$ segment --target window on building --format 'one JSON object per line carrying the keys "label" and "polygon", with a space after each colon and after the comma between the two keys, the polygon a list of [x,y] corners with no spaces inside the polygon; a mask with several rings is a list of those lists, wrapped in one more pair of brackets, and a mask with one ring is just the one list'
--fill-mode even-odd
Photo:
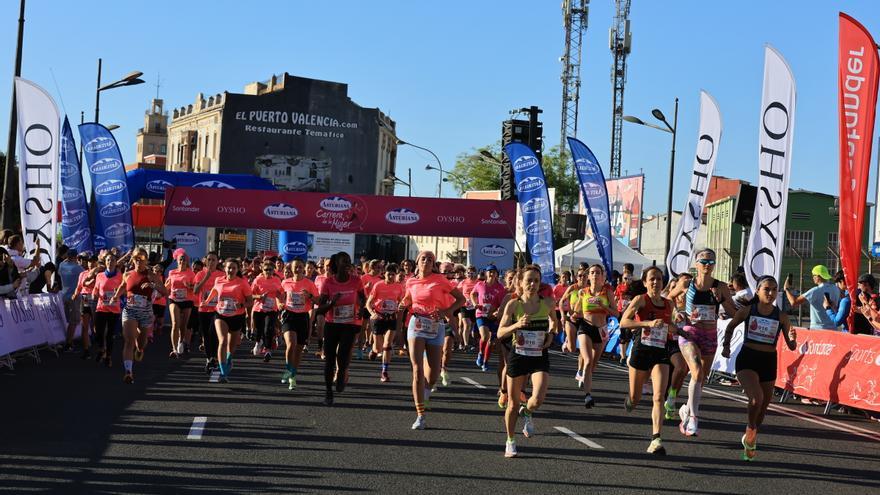
{"label": "window on building", "polygon": [[[786,231],[785,248],[785,256],[797,257],[797,255],[806,258],[813,258],[813,231]],[[794,250],[798,251],[796,256]]]}
{"label": "window on building", "polygon": [[840,265],[838,256],[839,254],[839,232],[828,232],[828,247],[826,257],[826,265],[832,273],[832,274],[840,269]]}
{"label": "window on building", "polygon": [[160,145],[160,154],[165,155],[167,152],[167,148],[165,144],[161,144],[163,145]]}

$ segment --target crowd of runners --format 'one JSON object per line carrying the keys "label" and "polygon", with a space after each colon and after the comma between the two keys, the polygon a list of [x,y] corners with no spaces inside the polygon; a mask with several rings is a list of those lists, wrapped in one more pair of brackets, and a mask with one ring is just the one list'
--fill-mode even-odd
{"label": "crowd of runners", "polygon": [[[376,380],[391,381],[393,356],[408,356],[416,418],[411,429],[425,429],[433,389],[450,383],[449,365],[454,351],[473,353],[477,369],[498,374],[498,407],[504,410],[505,457],[517,456],[516,438],[520,418],[525,438],[537,434],[533,416],[545,400],[551,371],[548,349],[559,341],[563,352],[578,353],[576,384],[584,393],[583,407],[593,408],[593,373],[609,339],[608,322],[619,321],[621,363],[629,366],[629,386],[620,403],[628,413],[637,407],[644,393],[652,396],[651,440],[647,452],[665,455],[661,434],[664,420],[675,420],[682,436],[698,436],[702,388],[719,344],[716,323],[720,310],[733,317],[729,330],[745,322],[744,344],[736,360],[737,377],[749,399],[746,427],[741,439],[743,460],[755,459],[758,433],[772,395],[776,372],[776,343],[781,333],[790,349],[796,345],[796,335],[787,316],[775,306],[779,283],[772,277],[761,278],[751,301],[733,297],[727,284],[714,279],[715,253],[707,248],[695,254],[695,275],[684,274],[666,284],[660,268],[648,267],[638,279],[629,265],[620,273],[607,274],[601,264],[583,265],[573,273],[564,271],[554,286],[543,283],[539,266],[531,265],[501,273],[493,264],[480,268],[438,261],[431,251],[421,251],[415,259],[394,263],[374,260],[355,265],[344,251],[317,263],[298,260],[286,262],[274,256],[221,260],[215,251],[193,261],[181,247],[162,260],[140,247],[123,254],[111,249],[89,257],[68,251],[60,267],[70,346],[76,322],[82,323],[82,356],[111,368],[115,336],[121,326],[123,382],[134,383],[136,364],[142,361],[147,344],[166,347],[170,359],[202,355],[205,373],[220,383],[232,381],[235,351],[245,338],[254,343],[252,354],[277,369],[282,384],[295,391],[301,361],[310,349],[324,363],[325,405],[331,406],[349,382],[349,365],[354,357],[376,361]],[[688,374],[687,401],[676,404]],[[721,341],[723,355],[729,356],[730,332]]]}

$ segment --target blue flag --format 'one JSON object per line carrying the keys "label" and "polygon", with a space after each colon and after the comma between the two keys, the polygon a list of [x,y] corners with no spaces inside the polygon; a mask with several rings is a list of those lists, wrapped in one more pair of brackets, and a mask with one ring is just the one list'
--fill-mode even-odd
{"label": "blue flag", "polygon": [[62,240],[65,245],[81,253],[94,253],[93,249],[89,210],[86,200],[81,170],[76,148],[76,144],[67,117],[65,117],[61,136],[60,157],[60,186],[62,205]]}
{"label": "blue flag", "polygon": [[124,166],[117,142],[110,132],[103,125],[96,123],[87,123],[78,126],[84,150],[84,157],[91,176],[95,206],[95,247],[100,249],[99,245],[103,243],[104,248],[118,247],[123,252],[134,246],[134,232],[132,224],[131,209]]}
{"label": "blue flag", "polygon": [[309,257],[309,244],[307,232],[285,231],[279,231],[278,242],[278,253],[286,263],[296,259],[307,261]]}
{"label": "blue flag", "polygon": [[568,143],[571,151],[579,181],[582,194],[599,255],[605,268],[606,277],[610,277],[613,265],[611,228],[609,210],[609,203],[605,179],[600,164],[589,148],[576,138],[568,137]]}
{"label": "blue flag", "polygon": [[548,192],[542,167],[534,153],[529,147],[520,143],[512,143],[503,147],[512,164],[519,203],[523,218],[523,223],[526,234],[527,250],[531,255],[533,263],[540,265],[543,282],[553,285],[555,276],[552,212]]}

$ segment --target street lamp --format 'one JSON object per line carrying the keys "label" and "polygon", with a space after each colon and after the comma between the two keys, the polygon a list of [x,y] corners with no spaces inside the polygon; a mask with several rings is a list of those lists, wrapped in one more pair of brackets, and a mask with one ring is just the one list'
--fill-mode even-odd
{"label": "street lamp", "polygon": [[[426,165],[425,170],[436,170],[440,172],[440,181],[438,181],[438,198],[442,198],[442,184],[444,180],[443,175],[446,171],[441,166],[438,158],[438,167],[434,167],[430,165]],[[438,256],[439,244],[439,237],[435,235],[435,247],[434,252],[435,256]]]}
{"label": "street lamp", "polygon": [[101,83],[102,58],[98,58],[98,64],[96,94],[95,117],[94,122],[99,123],[99,113],[100,95],[101,91],[112,89],[119,87],[136,85],[144,83],[145,81],[139,78],[144,74],[140,71],[132,71],[121,79],[109,84],[102,86]]}
{"label": "street lamp", "polygon": [[668,255],[670,249],[671,239],[672,204],[676,138],[678,106],[679,99],[675,97],[674,108],[674,117],[672,126],[669,124],[662,111],[656,108],[651,111],[654,118],[663,123],[665,127],[643,121],[637,117],[631,116],[624,116],[623,120],[633,123],[657,129],[672,134],[672,143],[669,172],[668,200],[667,205],[666,239],[665,246],[665,254]]}
{"label": "street lamp", "polygon": [[[404,181],[393,174],[388,174],[383,180],[384,184],[392,186],[397,183],[406,186],[408,189],[408,197],[412,197],[412,183],[411,168],[408,168],[408,181]],[[408,234],[406,237],[406,252],[405,259],[409,259],[410,247],[410,237]]]}

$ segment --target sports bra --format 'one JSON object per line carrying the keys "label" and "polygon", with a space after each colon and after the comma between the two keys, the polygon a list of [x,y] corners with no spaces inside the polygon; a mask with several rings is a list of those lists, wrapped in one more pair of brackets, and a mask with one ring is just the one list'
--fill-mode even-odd
{"label": "sports bra", "polygon": [[579,294],[584,314],[585,313],[607,313],[610,299],[608,295],[608,287],[607,285],[603,287],[598,295],[593,295],[589,292],[590,288],[586,288],[579,290]]}

